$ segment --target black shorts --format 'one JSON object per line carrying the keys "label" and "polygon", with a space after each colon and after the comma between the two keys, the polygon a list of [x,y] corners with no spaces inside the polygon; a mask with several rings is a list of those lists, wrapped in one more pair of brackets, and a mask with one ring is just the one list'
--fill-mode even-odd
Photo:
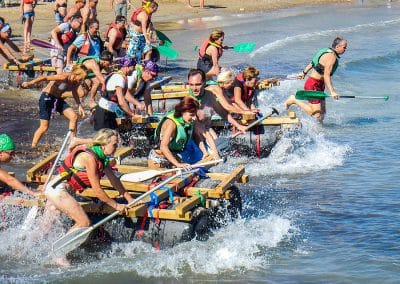
{"label": "black shorts", "polygon": [[116,114],[113,112],[111,112],[102,108],[98,106],[96,106],[94,116],[94,130],[99,130],[105,128],[113,129],[117,129],[118,127],[116,120]]}
{"label": "black shorts", "polygon": [[44,92],[45,93],[41,93],[39,101],[39,116],[41,120],[50,120],[51,116],[53,110],[56,111],[61,114],[68,108],[70,108],[70,106],[66,103],[64,99],[58,98],[56,98],[51,95]]}

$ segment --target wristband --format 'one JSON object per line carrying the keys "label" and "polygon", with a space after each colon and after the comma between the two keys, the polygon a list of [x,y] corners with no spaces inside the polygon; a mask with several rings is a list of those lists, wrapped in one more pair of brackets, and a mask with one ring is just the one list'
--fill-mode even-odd
{"label": "wristband", "polygon": [[304,70],[302,71],[303,75],[306,75],[308,73],[304,71]]}

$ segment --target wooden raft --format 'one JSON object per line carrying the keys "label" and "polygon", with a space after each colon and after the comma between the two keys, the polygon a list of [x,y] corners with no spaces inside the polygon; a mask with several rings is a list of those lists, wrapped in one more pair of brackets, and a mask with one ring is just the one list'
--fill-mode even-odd
{"label": "wooden raft", "polygon": [[[201,205],[202,198],[205,200],[205,208],[209,208],[211,204],[211,199],[228,199],[232,197],[231,187],[237,182],[242,183],[248,182],[248,176],[243,174],[245,170],[244,166],[240,166],[229,173],[208,173],[207,176],[212,180],[218,183],[215,187],[211,188],[203,187],[195,187],[198,177],[194,174],[187,174],[170,182],[160,189],[154,192],[160,202],[169,202],[169,191],[178,195],[174,197],[174,207],[166,209],[153,208],[151,213],[161,219],[190,222],[192,218],[192,209]],[[83,191],[80,195],[89,200],[81,202],[81,204],[87,213],[109,214],[115,210],[102,203],[92,202],[91,199],[96,197],[92,189],[90,188]],[[44,183],[47,177],[42,171],[49,168],[49,164],[52,164],[57,154],[56,152],[49,157],[38,163],[27,172],[27,180]],[[126,190],[129,191],[134,198],[146,192],[154,186],[147,182],[134,183],[128,182],[122,182]],[[135,206],[129,209],[128,217],[143,217],[147,215],[148,207],[146,203],[150,201],[150,197],[146,197]],[[6,197],[7,204],[29,207],[34,206],[43,206],[44,200],[26,200]],[[111,184],[108,179],[101,179],[100,183],[107,195],[111,198],[122,198],[117,190],[113,189]],[[150,169],[146,167],[116,164],[119,173],[127,173],[144,171]],[[126,147],[118,149],[115,155],[119,162],[125,157],[129,156],[134,149]]]}

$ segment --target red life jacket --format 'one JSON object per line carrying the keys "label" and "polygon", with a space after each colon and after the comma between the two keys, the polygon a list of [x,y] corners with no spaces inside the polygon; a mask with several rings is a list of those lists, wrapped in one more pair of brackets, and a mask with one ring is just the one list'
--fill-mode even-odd
{"label": "red life jacket", "polygon": [[[135,25],[140,27],[142,25],[140,21],[137,18],[140,13],[144,11],[145,12],[147,13],[144,7],[139,7],[141,8],[136,9],[133,13],[131,17],[131,22]],[[151,21],[151,14],[148,14],[149,19],[147,23],[146,28],[148,28]]]}
{"label": "red life jacket", "polygon": [[236,76],[236,79],[242,83],[244,92],[241,94],[241,98],[243,102],[247,105],[249,103],[251,103],[251,100],[253,96],[254,91],[253,89],[246,86],[245,81],[245,80],[242,73],[241,73]]}
{"label": "red life jacket", "polygon": [[210,55],[206,54],[206,50],[208,47],[208,46],[212,45],[216,47],[217,47],[218,53],[217,58],[218,56],[218,59],[222,56],[223,52],[223,47],[215,43],[210,42],[209,39],[205,39],[207,40],[204,40],[199,49],[199,54],[200,58],[208,57],[212,57]]}
{"label": "red life jacket", "polygon": [[89,37],[87,33],[84,36],[85,41],[84,42],[84,43],[79,50],[78,57],[84,57],[88,55],[90,50],[91,45]]}
{"label": "red life jacket", "polygon": [[57,34],[57,37],[60,42],[64,45],[74,41],[76,37],[76,32],[71,28],[68,32],[61,34]]}
{"label": "red life jacket", "polygon": [[[115,29],[117,30],[117,34],[116,39],[113,46],[113,49],[116,49],[121,46],[121,43],[125,40],[126,36],[126,34],[123,34],[120,29]],[[109,25],[104,35],[105,41],[109,42],[108,37],[110,30],[116,27],[116,23],[114,22]]]}
{"label": "red life jacket", "polygon": [[58,169],[58,171],[63,177],[65,174],[65,179],[72,188],[76,191],[80,192],[89,187],[91,187],[91,185],[86,171],[78,170],[74,169],[73,164],[76,157],[79,153],[85,152],[91,155],[95,158],[97,166],[97,172],[100,178],[103,174],[104,166],[102,161],[96,154],[93,150],[89,149],[84,146],[79,146],[74,148],[74,150],[70,153],[67,156],[61,165]]}

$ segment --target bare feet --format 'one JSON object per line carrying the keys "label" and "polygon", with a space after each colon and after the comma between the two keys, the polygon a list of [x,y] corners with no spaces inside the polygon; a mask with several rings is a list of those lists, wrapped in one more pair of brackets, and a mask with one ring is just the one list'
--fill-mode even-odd
{"label": "bare feet", "polygon": [[295,99],[296,100],[294,95],[293,95],[289,96],[289,98],[285,101],[285,105],[286,109],[289,109],[290,106],[295,103]]}
{"label": "bare feet", "polygon": [[65,256],[58,256],[54,258],[54,260],[55,264],[61,267],[67,268],[71,266],[71,264],[67,259]]}

